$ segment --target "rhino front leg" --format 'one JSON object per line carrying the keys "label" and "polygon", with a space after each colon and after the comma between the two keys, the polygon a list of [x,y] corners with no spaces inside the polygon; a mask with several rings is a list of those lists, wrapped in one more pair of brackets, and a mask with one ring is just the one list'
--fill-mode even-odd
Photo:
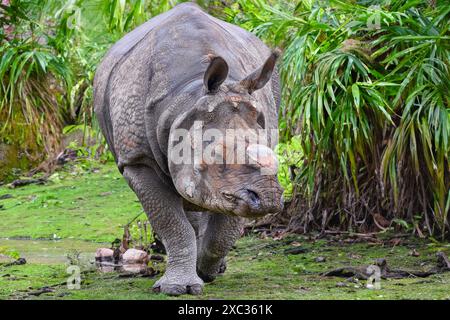
{"label": "rhino front leg", "polygon": [[168,261],[165,273],[153,286],[154,291],[172,295],[178,295],[187,293],[192,294],[201,294],[203,285],[203,281],[198,276],[196,272],[196,259],[197,253],[195,232],[185,215],[183,208],[182,199],[170,188],[160,180],[155,172],[151,168],[144,166],[129,166],[124,169],[123,174],[127,181],[138,197],[148,217],[154,231],[161,239],[166,249],[168,257]]}
{"label": "rhino front leg", "polygon": [[224,272],[226,267],[225,258],[231,248],[235,242],[240,236],[240,231],[242,224],[242,218],[234,216],[229,216],[221,214],[211,213],[204,213],[210,215],[207,227],[198,253],[197,266],[197,271],[199,275],[205,282],[212,282],[218,274]]}

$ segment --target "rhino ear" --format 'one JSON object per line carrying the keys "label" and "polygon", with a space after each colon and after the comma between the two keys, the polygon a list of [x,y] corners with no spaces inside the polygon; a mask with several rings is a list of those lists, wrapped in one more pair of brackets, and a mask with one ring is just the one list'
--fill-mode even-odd
{"label": "rhino ear", "polygon": [[226,62],[222,57],[218,56],[214,56],[210,58],[210,63],[204,75],[204,85],[206,89],[207,93],[216,93],[221,85],[227,77],[229,68]]}
{"label": "rhino ear", "polygon": [[276,61],[280,55],[280,49],[275,49],[268,58],[265,62],[263,66],[256,70],[245,78],[240,81],[240,85],[247,89],[250,94],[259,89],[263,88],[270,79],[272,75],[273,70],[275,66]]}

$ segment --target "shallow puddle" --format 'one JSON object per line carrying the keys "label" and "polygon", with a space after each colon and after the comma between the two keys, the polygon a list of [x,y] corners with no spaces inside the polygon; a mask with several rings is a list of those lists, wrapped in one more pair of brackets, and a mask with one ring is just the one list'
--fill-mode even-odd
{"label": "shallow puddle", "polygon": [[111,262],[103,261],[99,261],[97,260],[95,264],[97,270],[103,273],[107,273],[116,272],[132,274],[142,274],[147,276],[156,274],[154,269],[150,267],[145,263],[131,263],[123,264],[123,261],[116,264]]}
{"label": "shallow puddle", "polygon": [[67,263],[71,259],[78,259],[82,261],[94,261],[96,249],[100,247],[109,247],[110,244],[99,243],[80,240],[69,239],[55,240],[21,240],[0,238],[0,247],[2,247],[18,252],[22,258],[26,259],[28,263],[45,264],[54,264]]}

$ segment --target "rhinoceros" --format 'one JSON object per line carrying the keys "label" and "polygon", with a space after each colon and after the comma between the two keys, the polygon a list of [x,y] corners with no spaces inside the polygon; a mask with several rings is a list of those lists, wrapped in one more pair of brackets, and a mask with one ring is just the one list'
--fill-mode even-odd
{"label": "rhinoceros", "polygon": [[[94,81],[94,100],[95,112],[103,134],[121,173],[142,204],[154,231],[161,240],[167,251],[167,266],[164,274],[153,286],[154,291],[171,295],[202,294],[204,282],[210,282],[225,269],[225,257],[242,232],[244,218],[261,216],[282,210],[282,190],[276,176],[277,163],[273,149],[277,142],[276,134],[260,143],[253,140],[254,132],[277,130],[280,99],[279,80],[275,64],[280,52],[269,48],[254,35],[236,26],[212,17],[194,3],[183,3],[164,13],[154,17],[129,33],[111,47],[97,68]],[[217,139],[212,147],[213,139],[196,141],[195,133],[208,131],[228,137],[227,133],[238,129],[251,134],[235,134],[233,139]],[[197,150],[210,145],[209,162]],[[244,161],[237,162],[239,142],[244,146]],[[227,156],[235,151],[237,156]]]}

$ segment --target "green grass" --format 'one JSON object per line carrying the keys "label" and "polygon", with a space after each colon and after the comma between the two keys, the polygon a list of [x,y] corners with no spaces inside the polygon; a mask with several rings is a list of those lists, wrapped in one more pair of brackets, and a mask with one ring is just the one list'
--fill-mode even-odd
{"label": "green grass", "polygon": [[[0,200],[3,209],[0,213],[0,234],[2,238],[13,237],[52,238],[54,234],[64,239],[58,241],[0,240],[0,247],[8,246],[29,259],[29,264],[7,267],[0,265],[0,299],[450,299],[450,273],[437,275],[422,279],[381,280],[381,290],[366,290],[364,280],[358,283],[348,282],[341,278],[327,278],[320,276],[321,272],[342,266],[370,264],[376,258],[386,258],[392,268],[421,270],[433,267],[435,260],[435,252],[441,250],[450,255],[450,244],[429,242],[424,240],[408,239],[406,245],[396,246],[385,244],[351,243],[327,240],[313,241],[302,235],[293,235],[281,240],[261,239],[256,235],[241,238],[228,257],[228,270],[213,283],[205,285],[203,296],[198,297],[186,296],[175,298],[153,293],[150,288],[157,278],[124,278],[115,273],[101,274],[87,263],[81,265],[82,281],[80,290],[68,290],[65,284],[67,278],[66,265],[61,258],[76,251],[92,254],[97,247],[105,246],[104,242],[109,242],[122,235],[122,226],[140,212],[140,205],[114,166],[110,164],[97,168],[95,163],[82,169],[75,167],[60,172],[45,186],[29,186],[17,189],[0,188],[0,195],[12,194],[15,198]],[[284,250],[296,245],[307,249],[306,253],[295,255],[285,255]],[[37,296],[29,295],[45,286],[54,286],[54,291]],[[409,254],[413,247],[421,254],[418,258]],[[314,261],[319,256],[325,257],[327,261],[320,263]],[[344,282],[346,286],[336,286],[340,282]],[[164,268],[161,263],[156,268]]]}
{"label": "green grass", "polygon": [[54,234],[59,238],[71,238],[105,242],[110,242],[120,235],[123,226],[141,211],[141,207],[136,197],[119,173],[117,169],[110,164],[100,169],[89,166],[83,170],[75,168],[71,170],[54,174],[46,186],[34,185],[11,190],[5,187],[0,188],[0,194],[13,194],[13,198],[0,201],[4,208],[0,210],[1,221],[0,226],[0,237],[9,237],[54,238]]}

